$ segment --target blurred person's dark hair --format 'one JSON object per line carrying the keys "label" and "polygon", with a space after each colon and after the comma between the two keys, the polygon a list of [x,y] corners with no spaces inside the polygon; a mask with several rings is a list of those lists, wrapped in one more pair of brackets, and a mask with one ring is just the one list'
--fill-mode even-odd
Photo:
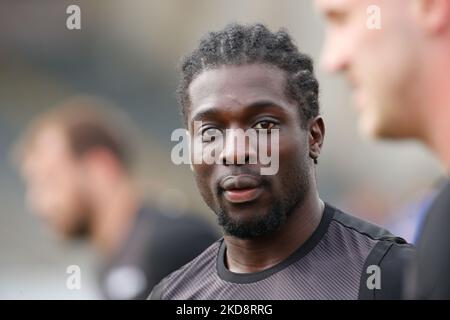
{"label": "blurred person's dark hair", "polygon": [[78,95],[70,98],[57,106],[50,109],[33,120],[23,135],[13,149],[13,156],[19,163],[23,161],[30,149],[33,145],[34,139],[41,130],[49,126],[57,126],[64,134],[67,139],[70,149],[73,155],[78,158],[82,157],[90,151],[100,148],[110,152],[118,161],[123,168],[130,173],[134,171],[136,164],[138,152],[138,148],[136,142],[138,135],[130,119],[116,106],[111,102],[103,98],[84,95]]}
{"label": "blurred person's dark hair", "polygon": [[260,63],[272,65],[286,72],[286,96],[299,103],[303,117],[301,124],[305,125],[308,121],[319,114],[319,104],[318,100],[319,86],[318,82],[314,75],[313,62],[311,58],[298,50],[289,34],[284,29],[274,33],[262,24],[243,25],[237,24],[229,24],[224,29],[217,32],[210,32],[200,41],[199,46],[182,60],[181,66],[182,78],[177,91],[179,102],[182,108],[183,119],[186,125],[186,116],[190,103],[188,89],[191,82],[201,73],[206,70],[218,68],[227,65],[236,65]]}

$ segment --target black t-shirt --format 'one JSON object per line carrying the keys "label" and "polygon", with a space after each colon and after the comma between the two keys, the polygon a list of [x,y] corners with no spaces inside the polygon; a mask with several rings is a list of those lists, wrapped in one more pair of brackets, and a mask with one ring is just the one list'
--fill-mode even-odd
{"label": "black t-shirt", "polygon": [[221,238],[194,260],[167,277],[154,288],[148,299],[276,299],[402,299],[403,271],[410,260],[414,250],[403,239],[395,237],[382,228],[346,214],[326,204],[320,224],[309,239],[284,261],[275,266],[260,272],[241,274],[230,272],[225,265],[226,243]]}
{"label": "black t-shirt", "polygon": [[176,216],[165,213],[154,208],[144,207],[138,212],[132,229],[120,250],[102,271],[100,275],[100,288],[105,298],[112,299],[145,299],[153,287],[167,275],[189,262],[219,238],[218,233],[207,223],[201,219],[193,216]]}
{"label": "black t-shirt", "polygon": [[417,244],[417,263],[412,271],[411,277],[407,284],[408,297],[416,299],[450,299],[450,197],[450,182],[446,180],[446,183],[431,205],[421,229],[420,235]]}

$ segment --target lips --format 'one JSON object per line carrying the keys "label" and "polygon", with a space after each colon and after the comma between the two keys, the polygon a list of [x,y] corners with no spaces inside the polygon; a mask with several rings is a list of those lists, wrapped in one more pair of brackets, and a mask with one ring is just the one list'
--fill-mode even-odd
{"label": "lips", "polygon": [[220,186],[224,191],[224,196],[226,200],[232,203],[243,203],[252,201],[259,197],[263,191],[262,185],[262,181],[260,177],[246,174],[236,175],[231,175],[226,177],[220,181]]}

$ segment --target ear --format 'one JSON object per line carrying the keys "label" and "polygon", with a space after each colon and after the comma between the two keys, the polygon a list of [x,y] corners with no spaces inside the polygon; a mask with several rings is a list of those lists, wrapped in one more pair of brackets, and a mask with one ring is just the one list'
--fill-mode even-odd
{"label": "ear", "polygon": [[325,125],[322,116],[318,116],[310,122],[309,129],[309,154],[310,158],[317,162],[317,160],[320,155],[324,139],[325,131]]}
{"label": "ear", "polygon": [[450,24],[450,0],[416,0],[414,6],[415,12],[418,20],[420,24],[424,29],[426,33],[430,34],[434,34],[439,33],[448,28]]}

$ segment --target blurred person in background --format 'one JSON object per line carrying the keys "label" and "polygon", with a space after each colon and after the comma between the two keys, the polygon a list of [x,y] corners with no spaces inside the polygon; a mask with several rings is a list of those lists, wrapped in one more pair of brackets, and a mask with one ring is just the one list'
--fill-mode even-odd
{"label": "blurred person in background", "polygon": [[191,260],[218,238],[207,223],[195,217],[175,217],[149,205],[143,198],[133,176],[137,150],[131,130],[133,125],[129,120],[106,102],[97,98],[82,96],[72,98],[34,120],[18,145],[16,151],[20,169],[26,184],[28,202],[33,211],[43,218],[54,231],[65,239],[87,238],[104,259],[105,263],[99,275],[100,288],[105,298],[114,299],[141,299],[147,297],[153,286],[165,276]]}
{"label": "blurred person in background", "polygon": [[[354,103],[359,113],[359,126],[364,133],[375,138],[396,139],[416,139],[424,143],[438,158],[444,166],[446,173],[445,181],[437,194],[428,206],[426,217],[419,228],[418,251],[418,262],[413,271],[405,289],[408,298],[450,299],[450,231],[450,184],[448,178],[450,169],[450,0],[417,0],[403,1],[381,0],[316,0],[317,5],[327,21],[326,38],[322,56],[324,68],[332,72],[340,72],[346,75],[352,86]],[[379,27],[369,27],[368,19],[377,19],[378,14]]]}

